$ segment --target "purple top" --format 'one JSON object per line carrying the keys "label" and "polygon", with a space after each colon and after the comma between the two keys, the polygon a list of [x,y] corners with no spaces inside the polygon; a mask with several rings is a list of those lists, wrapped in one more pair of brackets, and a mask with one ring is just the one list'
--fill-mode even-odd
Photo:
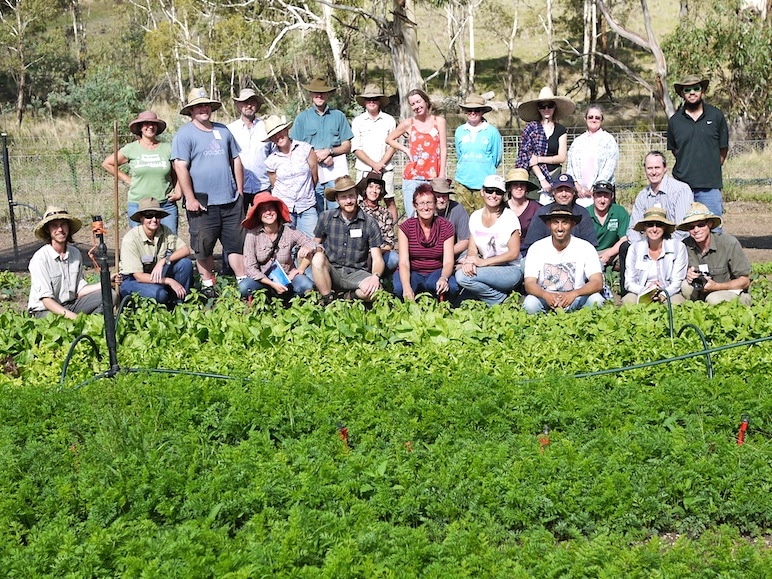
{"label": "purple top", "polygon": [[443,246],[446,239],[454,239],[455,233],[451,222],[441,217],[435,217],[428,238],[424,237],[417,216],[406,219],[399,227],[407,237],[409,244],[410,270],[424,275],[435,271],[443,267]]}

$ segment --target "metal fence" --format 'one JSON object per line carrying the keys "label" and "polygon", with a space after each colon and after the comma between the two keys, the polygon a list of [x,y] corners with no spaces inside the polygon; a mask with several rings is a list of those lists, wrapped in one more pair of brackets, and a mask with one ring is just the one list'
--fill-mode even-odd
{"label": "metal fence", "polygon": [[[98,213],[110,219],[113,215],[113,178],[102,169],[101,163],[105,156],[112,152],[112,136],[69,135],[69,139],[60,135],[53,144],[49,138],[7,138],[9,173],[6,180],[5,169],[0,167],[7,187],[9,181],[13,200],[17,205],[15,212],[17,221],[35,221],[48,204],[62,205],[75,214],[84,217]],[[666,138],[663,132],[635,132],[627,130],[613,130],[620,147],[620,157],[616,173],[616,180],[623,200],[628,199],[645,184],[642,164],[645,153],[653,149],[666,151]],[[724,174],[727,181],[741,179],[769,185],[772,181],[772,157],[765,153],[770,142],[763,140],[733,141]],[[504,161],[499,171],[503,174],[514,166],[520,134],[504,134]],[[456,162],[453,140],[449,138],[448,173],[452,178]],[[402,170],[405,160],[404,155],[398,153],[395,158],[397,188],[400,183]],[[0,224],[8,223],[10,217],[8,203],[0,204]],[[125,207],[125,187],[120,184],[121,206]],[[121,138],[121,146],[134,137],[127,134]],[[752,161],[743,163],[742,158],[749,156]],[[570,142],[576,134],[568,134]],[[754,161],[756,155],[761,161]]]}

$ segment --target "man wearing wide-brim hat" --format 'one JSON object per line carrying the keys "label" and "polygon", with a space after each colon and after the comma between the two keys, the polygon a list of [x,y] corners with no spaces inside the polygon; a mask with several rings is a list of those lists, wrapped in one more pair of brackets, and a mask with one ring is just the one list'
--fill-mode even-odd
{"label": "man wearing wide-brim hat", "polygon": [[291,139],[309,143],[313,148],[317,157],[319,178],[316,188],[317,211],[321,212],[335,206],[335,202],[326,201],[324,195],[325,188],[330,187],[337,177],[348,175],[347,155],[351,150],[352,130],[345,116],[341,111],[329,107],[328,102],[330,94],[336,90],[319,77],[302,87],[310,94],[312,106],[302,112],[296,117],[290,133]]}
{"label": "man wearing wide-brim hat", "polygon": [[244,215],[243,198],[243,167],[239,155],[241,149],[227,126],[212,120],[212,112],[221,108],[221,103],[210,98],[204,88],[195,88],[190,92],[187,103],[180,113],[191,117],[191,121],[179,129],[172,142],[172,157],[179,184],[184,196],[192,249],[195,253],[204,295],[209,298],[216,297],[214,273],[214,247],[219,239],[232,270],[239,281],[245,277],[243,262],[244,231],[240,225]]}
{"label": "man wearing wide-brim hat", "polygon": [[100,288],[100,284],[87,284],[84,278],[81,251],[72,245],[73,237],[82,227],[81,220],[69,214],[65,209],[49,205],[34,231],[35,236],[46,243],[32,257],[29,264],[31,283],[28,305],[28,310],[31,315],[38,318],[44,317],[52,313],[75,319],[78,313],[103,313]]}
{"label": "man wearing wide-brim hat", "polygon": [[738,240],[731,235],[714,231],[721,226],[721,218],[713,213],[703,204],[694,202],[677,229],[688,232],[689,236],[684,240],[687,250],[689,266],[681,291],[686,299],[695,300],[703,300],[710,304],[738,300],[744,305],[751,305],[752,301],[749,291],[750,283],[751,265]]}
{"label": "man wearing wide-brim hat", "polygon": [[728,156],[729,134],[727,121],[720,110],[704,102],[704,96],[709,84],[709,80],[696,75],[688,75],[674,85],[675,91],[683,100],[683,104],[668,121],[667,148],[673,152],[676,160],[673,170],[673,177],[690,185],[696,202],[704,203],[719,218],[723,213],[722,190],[723,186],[722,166]]}
{"label": "man wearing wide-brim hat", "polygon": [[528,314],[533,314],[560,310],[573,311],[581,308],[599,306],[605,301],[600,292],[603,287],[603,277],[599,260],[594,246],[582,239],[574,237],[571,232],[576,225],[582,221],[582,216],[575,214],[568,205],[552,204],[546,213],[539,215],[541,221],[546,224],[550,231],[550,236],[534,243],[526,256],[524,271],[524,288],[527,294],[522,306]]}
{"label": "man wearing wide-brim hat", "polygon": [[240,117],[228,124],[228,128],[241,148],[240,157],[243,166],[244,180],[244,202],[245,208],[251,205],[254,198],[258,193],[271,191],[271,184],[265,166],[265,161],[271,150],[270,144],[265,143],[266,135],[264,121],[257,115],[265,101],[251,88],[246,88],[241,90],[237,96],[232,99]]}
{"label": "man wearing wide-brim hat", "polygon": [[[366,301],[371,301],[381,286],[381,280],[385,267],[381,250],[382,238],[378,223],[359,207],[356,183],[347,175],[336,179],[331,187],[326,188],[324,193],[327,201],[336,201],[338,206],[323,213],[320,217],[315,230],[315,242],[321,244],[324,251],[316,253],[312,259],[313,278],[325,305],[331,302],[335,296],[334,291],[346,293]],[[368,258],[372,260],[368,269]]]}
{"label": "man wearing wide-brim hat", "polygon": [[394,185],[394,167],[391,160],[396,150],[386,144],[386,136],[396,128],[396,122],[393,116],[383,111],[390,101],[389,97],[376,85],[368,84],[363,91],[356,98],[357,103],[365,109],[363,113],[353,119],[351,125],[353,136],[351,144],[352,151],[356,158],[355,164],[356,178],[358,182],[362,180],[366,174],[372,171],[380,174],[385,184],[384,195],[384,202],[395,223],[398,218],[398,212],[395,200]]}
{"label": "man wearing wide-brim hat", "polygon": [[137,211],[131,215],[131,220],[140,225],[131,229],[124,237],[121,244],[120,272],[123,278],[120,288],[121,297],[133,294],[153,299],[157,302],[172,306],[185,298],[191,288],[193,272],[189,246],[169,228],[160,222],[168,214],[154,197],[141,200]]}
{"label": "man wearing wide-brim hat", "polygon": [[471,94],[459,106],[466,117],[466,122],[457,128],[454,135],[457,164],[454,178],[457,185],[463,187],[469,195],[477,200],[484,180],[487,176],[495,174],[502,161],[503,151],[502,138],[500,132],[484,118],[485,113],[490,112],[492,108],[481,95]]}

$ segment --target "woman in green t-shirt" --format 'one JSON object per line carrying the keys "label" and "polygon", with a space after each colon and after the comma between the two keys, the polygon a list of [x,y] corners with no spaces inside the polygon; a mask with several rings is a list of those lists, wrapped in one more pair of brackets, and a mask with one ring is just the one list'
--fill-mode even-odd
{"label": "woman in green t-shirt", "polygon": [[[115,177],[117,171],[118,178],[129,186],[128,194],[127,215],[131,216],[138,211],[140,200],[150,198],[161,199],[161,209],[170,214],[161,221],[176,234],[178,227],[178,211],[177,202],[181,197],[181,192],[176,189],[176,177],[171,160],[171,143],[158,141],[158,137],[166,128],[167,124],[151,111],[143,111],[129,125],[130,131],[138,137],[135,141],[126,145],[118,151],[117,155],[109,155],[102,163],[103,168]],[[130,226],[134,228],[138,224],[129,219]],[[124,165],[128,165],[128,171],[118,169]]]}

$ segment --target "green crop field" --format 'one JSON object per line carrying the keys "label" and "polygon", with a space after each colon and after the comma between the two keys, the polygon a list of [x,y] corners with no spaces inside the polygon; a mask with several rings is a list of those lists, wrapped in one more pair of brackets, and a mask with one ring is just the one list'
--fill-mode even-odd
{"label": "green crop field", "polygon": [[[359,303],[337,302],[325,310],[311,299],[286,309],[259,298],[247,305],[228,290],[211,310],[188,304],[171,313],[144,302],[124,311],[118,322],[118,358],[122,371],[112,378],[92,379],[109,365],[96,359],[85,341],[76,346],[62,385],[59,377],[72,339],[81,332],[92,336],[106,356],[100,317],[34,320],[11,312],[0,313],[0,351],[8,354],[0,385],[0,567],[10,577],[768,577],[772,562],[772,400],[768,382],[772,367],[772,305],[766,278],[754,280],[755,306],[687,304],[674,310],[672,329],[665,308],[613,308],[529,318],[515,303],[491,308],[472,303],[456,309],[424,300],[405,305],[385,296],[369,310]],[[676,334],[686,323],[698,327],[706,337],[713,377],[708,378],[704,347],[693,327]],[[751,418],[743,445],[737,445],[738,429],[744,416]]]}

